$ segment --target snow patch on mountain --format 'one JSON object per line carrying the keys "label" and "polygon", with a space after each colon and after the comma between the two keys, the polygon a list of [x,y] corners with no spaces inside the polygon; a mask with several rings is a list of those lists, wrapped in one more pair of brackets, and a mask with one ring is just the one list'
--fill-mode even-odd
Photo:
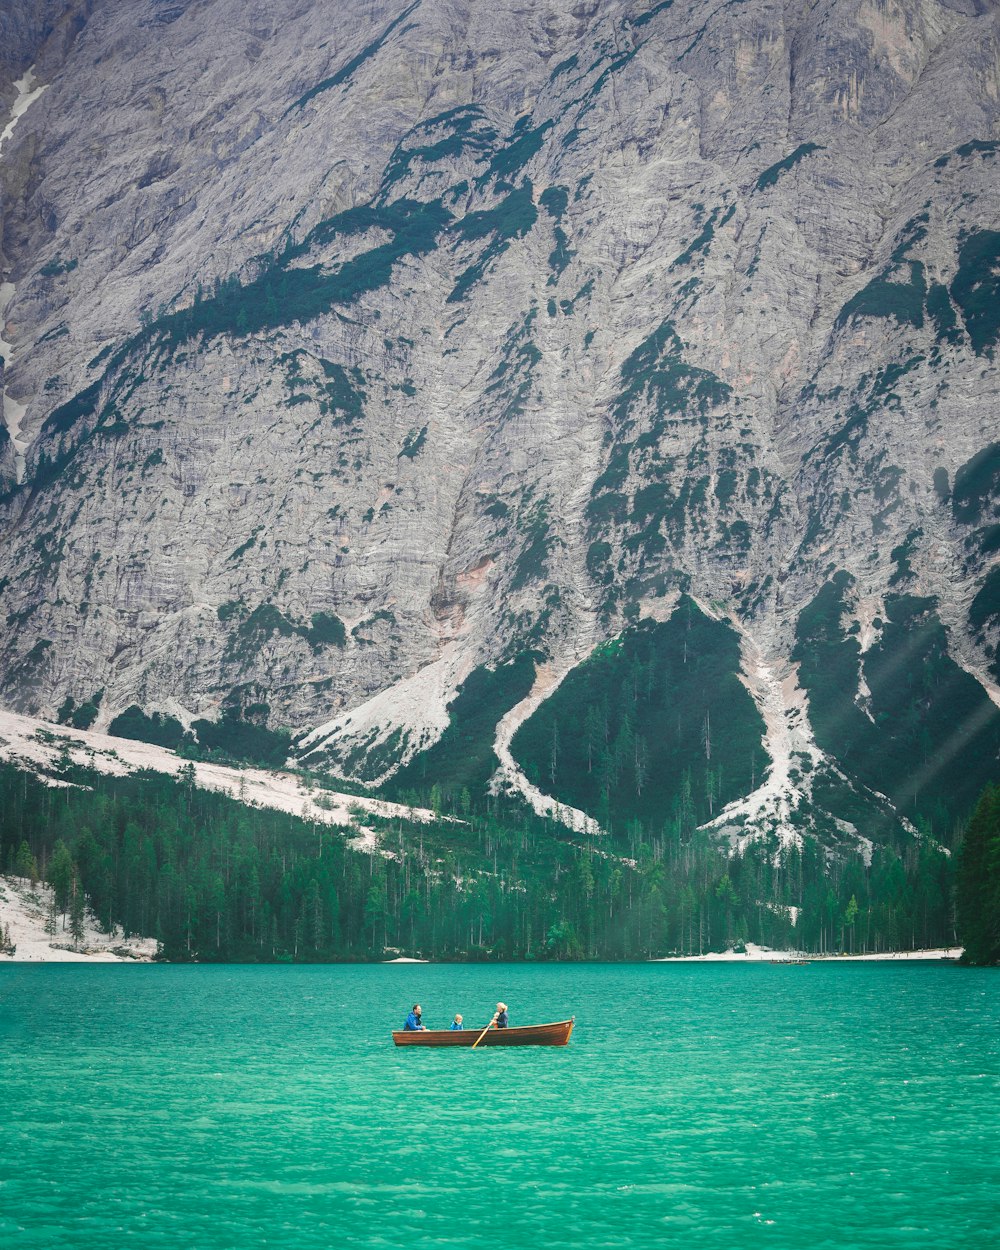
{"label": "snow patch on mountain", "polygon": [[[809,777],[813,769],[825,758],[815,743],[809,722],[807,696],[798,683],[798,666],[785,661],[764,658],[748,632],[741,630],[742,671],[738,675],[759,709],[765,723],[762,747],[771,762],[759,785],[748,795],[729,804],[706,826],[722,833],[737,833],[743,826],[753,824],[758,831],[766,827],[775,828],[782,846],[801,845],[801,834],[793,825],[793,815],[809,792]],[[736,837],[740,845],[760,834],[740,834]]]}
{"label": "snow patch on mountain", "polygon": [[598,822],[581,810],[565,804],[546,794],[528,780],[511,753],[511,743],[517,730],[558,687],[574,666],[575,662],[559,670],[549,664],[540,665],[532,689],[528,696],[512,708],[498,723],[493,750],[499,761],[499,767],[490,782],[492,792],[508,791],[520,795],[538,815],[555,819],[576,831],[596,836],[604,832]]}
{"label": "snow patch on mountain", "polygon": [[296,747],[302,761],[312,764],[322,761],[334,775],[338,762],[354,751],[377,752],[395,734],[402,734],[402,747],[372,784],[381,784],[418,752],[426,749],[439,739],[449,723],[447,708],[471,667],[468,656],[464,655],[456,643],[448,643],[439,658],[403,680],[387,688],[353,709],[322,724],[303,737]]}
{"label": "snow patch on mountain", "polygon": [[176,776],[185,768],[191,767],[196,785],[229,795],[246,804],[290,813],[316,823],[353,828],[359,812],[385,818],[398,816],[421,821],[434,820],[433,811],[316,788],[306,779],[287,772],[273,772],[252,768],[241,769],[202,761],[189,761],[162,747],[90,731],[66,730],[41,721],[7,711],[0,711],[0,759],[37,771],[59,767],[63,762],[111,775],[123,776],[134,771],[149,770]]}
{"label": "snow patch on mountain", "polygon": [[17,122],[30,106],[46,89],[48,84],[40,84],[34,88],[35,69],[33,65],[21,79],[15,82],[14,86],[18,94],[12,106],[7,123],[0,135],[0,155],[4,146],[13,135]]}

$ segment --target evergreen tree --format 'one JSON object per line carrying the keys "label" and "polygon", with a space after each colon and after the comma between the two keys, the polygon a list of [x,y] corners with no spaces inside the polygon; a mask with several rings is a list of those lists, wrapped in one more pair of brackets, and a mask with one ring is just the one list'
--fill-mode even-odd
{"label": "evergreen tree", "polygon": [[857,920],[859,909],[856,896],[852,894],[844,913],[842,925],[842,946],[843,944],[843,934],[850,933],[849,949],[852,954],[854,950],[854,926]]}
{"label": "evergreen tree", "polygon": [[384,880],[378,875],[369,888],[365,904],[365,918],[370,928],[370,947],[373,952],[382,952],[387,944],[386,929],[386,916],[387,898]]}
{"label": "evergreen tree", "polygon": [[22,840],[17,850],[14,865],[14,875],[30,880],[31,886],[35,886],[39,876],[37,862],[26,840]]}
{"label": "evergreen tree", "polygon": [[85,935],[85,912],[84,893],[75,873],[72,879],[70,905],[70,931],[73,941],[74,949],[78,949]]}
{"label": "evergreen tree", "polygon": [[985,965],[1000,963],[1000,787],[990,785],[984,790],[966,828],[964,840],[959,854],[956,884],[957,919],[959,936],[965,948],[964,960],[972,964]]}
{"label": "evergreen tree", "polygon": [[74,869],[71,854],[65,842],[60,838],[56,842],[48,868],[47,876],[48,884],[53,888],[55,909],[61,914],[65,914],[69,906],[74,876]]}
{"label": "evergreen tree", "polygon": [[545,941],[545,950],[548,957],[557,960],[577,960],[583,958],[583,953],[579,939],[571,923],[565,920],[560,920],[549,928]]}

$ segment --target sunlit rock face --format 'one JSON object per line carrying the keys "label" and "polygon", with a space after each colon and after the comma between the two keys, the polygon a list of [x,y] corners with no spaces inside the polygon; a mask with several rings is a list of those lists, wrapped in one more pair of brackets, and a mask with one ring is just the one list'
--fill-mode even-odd
{"label": "sunlit rock face", "polygon": [[802,751],[813,750],[791,669],[799,613],[839,571],[851,575],[843,628],[856,620],[862,653],[877,642],[887,594],[933,597],[954,658],[986,683],[997,637],[997,377],[992,359],[1000,330],[1000,40],[997,5],[980,0],[830,0],[826,3],[528,3],[95,0],[90,4],[15,7],[4,21],[19,37],[0,86],[6,108],[28,64],[47,85],[0,151],[8,356],[4,411],[20,411],[26,463],[18,483],[13,443],[2,438],[2,695],[11,706],[45,715],[95,699],[101,726],[132,704],[190,718],[234,715],[307,733],[317,761],[359,759],[394,732],[386,766],[442,732],[447,700],[471,670],[535,649],[550,680],[635,620],[666,620],[682,592],[741,632],[747,681],[770,719],[799,718]]}

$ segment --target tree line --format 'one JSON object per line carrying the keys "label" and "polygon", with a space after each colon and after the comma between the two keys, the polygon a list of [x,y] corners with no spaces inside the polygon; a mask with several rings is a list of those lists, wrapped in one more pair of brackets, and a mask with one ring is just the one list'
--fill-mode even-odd
{"label": "tree line", "polygon": [[771,835],[738,851],[694,825],[691,811],[676,810],[656,828],[633,820],[621,837],[589,837],[497,798],[450,813],[443,804],[432,822],[358,814],[376,837],[363,846],[354,835],[301,817],[244,805],[233,797],[197,788],[191,768],[175,779],[157,773],[110,777],[71,767],[68,785],[52,788],[30,773],[0,764],[0,861],[7,872],[49,881],[65,925],[85,896],[102,926],[157,939],[165,958],[177,960],[314,961],[377,959],[394,952],[439,959],[642,959],[670,954],[697,954],[752,942],[819,953],[885,951],[951,944],[956,939],[952,859],[927,838],[876,848],[869,863],[861,854],[831,855],[814,838],[786,846]]}
{"label": "tree line", "polygon": [[957,902],[959,927],[965,948],[964,961],[978,965],[995,965],[1000,963],[1000,787],[990,784],[983,792],[968,823],[957,865]]}

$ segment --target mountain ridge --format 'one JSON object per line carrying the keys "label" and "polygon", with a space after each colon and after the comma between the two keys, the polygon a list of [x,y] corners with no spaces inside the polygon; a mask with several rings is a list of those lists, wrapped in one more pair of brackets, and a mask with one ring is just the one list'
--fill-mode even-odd
{"label": "mountain ridge", "polygon": [[[324,5],[243,6],[215,4],[50,6],[49,31],[23,18],[18,80],[35,57],[46,86],[0,154],[9,365],[4,371],[5,412],[24,404],[25,482],[18,483],[13,445],[0,446],[7,548],[0,577],[7,628],[0,691],[10,707],[55,718],[68,699],[106,728],[127,710],[294,731],[315,764],[385,778],[444,733],[462,684],[537,652],[534,701],[609,640],[669,616],[682,596],[732,625],[744,651],[740,672],[769,728],[772,788],[732,810],[794,833],[812,789],[791,776],[793,748],[845,776],[835,735],[820,749],[808,724],[818,692],[793,688],[801,616],[844,573],[835,655],[859,634],[853,701],[869,719],[865,661],[901,595],[932,601],[899,637],[931,638],[933,615],[947,630],[946,658],[980,684],[972,714],[990,729],[986,766],[996,769],[996,415],[996,168],[1000,42],[996,5],[835,1],[802,15],[795,6],[607,5],[353,4],[346,26],[330,30]],[[557,805],[508,751],[522,701],[504,710],[489,742],[503,782],[549,812]],[[854,800],[830,799],[835,822]]]}

